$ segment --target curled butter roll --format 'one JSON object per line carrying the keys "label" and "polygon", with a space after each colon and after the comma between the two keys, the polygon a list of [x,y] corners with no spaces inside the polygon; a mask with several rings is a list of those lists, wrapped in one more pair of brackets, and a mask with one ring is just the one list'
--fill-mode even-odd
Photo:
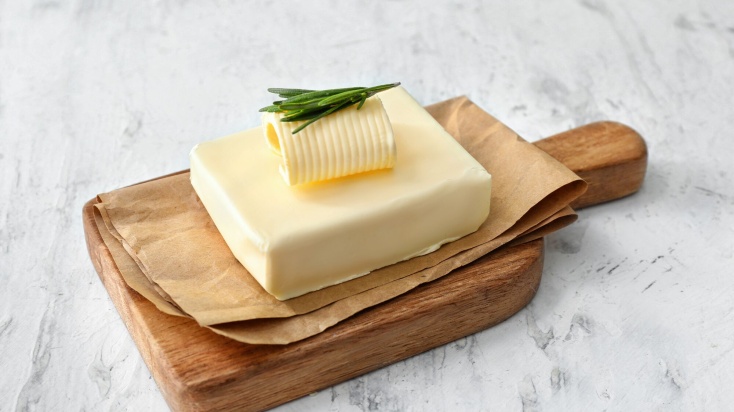
{"label": "curled butter roll", "polygon": [[379,169],[393,168],[396,158],[396,148],[390,121],[379,97],[374,96],[367,99],[358,111],[355,105],[336,112],[320,119],[294,135],[292,131],[305,122],[281,122],[282,113],[264,113],[262,119],[264,134],[270,148],[281,157],[280,172],[288,186],[321,181]]}

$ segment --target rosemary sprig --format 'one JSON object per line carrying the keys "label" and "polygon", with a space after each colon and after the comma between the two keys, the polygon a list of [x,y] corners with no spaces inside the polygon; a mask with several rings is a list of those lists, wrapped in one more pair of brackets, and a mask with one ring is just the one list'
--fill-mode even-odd
{"label": "rosemary sprig", "polygon": [[400,82],[368,87],[355,87],[321,90],[316,90],[281,88],[269,88],[268,92],[278,95],[282,100],[274,101],[272,105],[261,108],[259,112],[271,112],[284,113],[281,122],[306,121],[292,132],[295,134],[314,122],[328,115],[357,103],[357,111],[361,108],[366,99],[378,93],[400,85]]}

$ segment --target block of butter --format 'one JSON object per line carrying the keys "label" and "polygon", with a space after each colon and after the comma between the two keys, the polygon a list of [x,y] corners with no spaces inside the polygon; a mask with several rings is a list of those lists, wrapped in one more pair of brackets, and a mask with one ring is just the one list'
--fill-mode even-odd
{"label": "block of butter", "polygon": [[443,245],[475,231],[488,218],[492,176],[468,153],[400,86],[379,94],[392,125],[397,156],[394,167],[305,185],[288,186],[279,173],[280,159],[269,148],[262,129],[256,128],[197,145],[190,153],[192,185],[234,255],[267,292],[281,301],[364,275],[376,269],[436,250]]}

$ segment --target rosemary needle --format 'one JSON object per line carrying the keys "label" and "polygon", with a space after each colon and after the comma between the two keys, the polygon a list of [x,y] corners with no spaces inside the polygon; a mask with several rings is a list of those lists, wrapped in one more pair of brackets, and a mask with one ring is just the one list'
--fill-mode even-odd
{"label": "rosemary needle", "polygon": [[378,93],[398,86],[400,82],[369,87],[355,87],[321,90],[296,89],[292,88],[269,88],[268,92],[278,95],[282,100],[274,101],[271,105],[261,108],[259,112],[267,112],[284,113],[281,122],[306,121],[301,125],[292,131],[294,135],[316,121],[337,111],[358,103],[357,110],[361,108],[366,99]]}

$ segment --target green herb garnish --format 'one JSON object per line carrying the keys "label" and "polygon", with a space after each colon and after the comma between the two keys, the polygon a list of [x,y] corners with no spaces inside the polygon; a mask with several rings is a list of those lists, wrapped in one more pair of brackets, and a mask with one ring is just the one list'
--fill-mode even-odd
{"label": "green herb garnish", "polygon": [[357,111],[361,108],[366,99],[378,93],[400,85],[400,82],[388,84],[380,85],[367,88],[363,87],[356,87],[322,90],[315,90],[280,88],[269,88],[268,92],[276,94],[283,100],[274,101],[272,105],[261,108],[259,112],[268,112],[285,113],[281,120],[282,122],[307,121],[292,131],[294,135],[314,122],[328,115],[357,103]]}

